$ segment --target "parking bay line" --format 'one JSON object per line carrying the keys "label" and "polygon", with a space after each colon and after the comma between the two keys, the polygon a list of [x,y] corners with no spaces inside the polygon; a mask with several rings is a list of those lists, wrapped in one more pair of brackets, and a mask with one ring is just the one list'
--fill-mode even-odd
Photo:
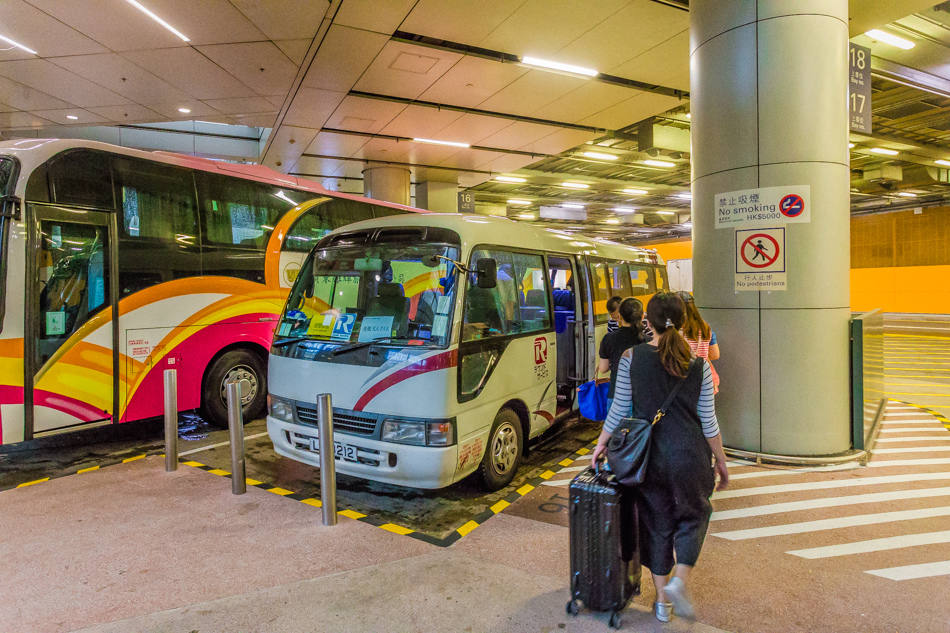
{"label": "parking bay line", "polygon": [[[229,445],[231,441],[222,442],[201,447],[187,451],[178,453],[179,457],[193,454],[207,450]],[[255,439],[267,435],[267,432],[263,432],[256,434],[244,437],[245,440]]]}
{"label": "parking bay line", "polygon": [[787,524],[756,528],[743,529],[717,533],[711,535],[729,540],[743,540],[773,536],[778,536],[805,533],[850,527],[928,518],[943,516],[950,516],[950,506],[941,507],[860,515]]}
{"label": "parking bay line", "polygon": [[950,496],[950,486],[940,488],[918,489],[861,494],[836,497],[826,497],[801,501],[786,502],[756,506],[738,509],[713,512],[709,521],[730,520],[740,518],[745,518],[832,507],[836,507],[910,499],[945,497]]}
{"label": "parking bay line", "polygon": [[808,559],[817,559],[898,549],[917,546],[950,543],[950,531],[935,532],[912,534],[890,537],[873,539],[842,544],[789,551],[785,553]]}
{"label": "parking bay line", "polygon": [[717,492],[713,496],[714,500],[770,494],[816,490],[821,490],[859,486],[928,481],[950,480],[950,472],[907,474],[885,476],[867,477],[851,479],[762,486]]}

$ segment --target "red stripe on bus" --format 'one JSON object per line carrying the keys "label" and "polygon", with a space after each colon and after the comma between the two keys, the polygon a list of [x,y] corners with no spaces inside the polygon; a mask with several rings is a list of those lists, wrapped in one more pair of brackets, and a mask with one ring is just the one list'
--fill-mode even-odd
{"label": "red stripe on bus", "polygon": [[414,376],[457,366],[457,350],[451,350],[434,356],[427,357],[393,373],[371,386],[359,399],[354,407],[354,411],[362,411],[371,400],[390,387]]}

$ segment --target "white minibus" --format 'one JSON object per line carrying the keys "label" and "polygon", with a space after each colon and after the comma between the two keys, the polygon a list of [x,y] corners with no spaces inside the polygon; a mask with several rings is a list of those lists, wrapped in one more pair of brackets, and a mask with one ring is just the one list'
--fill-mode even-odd
{"label": "white minibus", "polygon": [[332,398],[336,467],[339,473],[415,488],[442,488],[476,472],[489,490],[498,490],[512,482],[529,440],[547,431],[558,419],[576,412],[575,387],[593,374],[599,340],[607,330],[606,301],[612,296],[637,296],[643,301],[668,286],[665,268],[655,252],[494,217],[451,214],[379,218],[348,225],[321,238],[303,263],[277,327],[268,365],[268,431],[277,454],[318,467],[317,395],[328,392]]}

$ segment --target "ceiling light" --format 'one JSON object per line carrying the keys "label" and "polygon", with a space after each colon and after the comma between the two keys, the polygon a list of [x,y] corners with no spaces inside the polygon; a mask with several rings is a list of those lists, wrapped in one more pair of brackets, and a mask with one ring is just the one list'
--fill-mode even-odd
{"label": "ceiling light", "polygon": [[674,198],[675,197],[681,199],[687,200],[691,200],[691,193],[689,192],[680,192],[682,193],[675,194]]}
{"label": "ceiling light", "polygon": [[673,215],[676,213],[672,211],[656,211],[655,213],[659,214],[660,215]]}
{"label": "ceiling light", "polygon": [[563,187],[573,189],[587,189],[590,185],[585,183],[571,182],[564,182],[560,185]]}
{"label": "ceiling light", "polygon": [[189,38],[177,30],[141,4],[135,0],[126,0],[127,2],[135,7],[173,33],[185,42],[190,42]]}
{"label": "ceiling light", "polygon": [[186,114],[191,113],[191,109],[182,107],[183,108],[178,108],[178,111],[181,113]]}
{"label": "ceiling light", "polygon": [[412,140],[415,142],[433,144],[457,147],[465,148],[469,148],[470,144],[466,143],[447,141],[429,139],[419,138],[413,138]]}
{"label": "ceiling light", "polygon": [[899,196],[906,197],[917,197],[917,194],[909,192],[905,192],[901,191],[903,192],[897,192],[898,197]]}
{"label": "ceiling light", "polygon": [[676,167],[676,164],[672,162],[649,159],[642,162],[645,163],[644,164],[655,167],[671,168]]}
{"label": "ceiling light", "polygon": [[530,205],[533,203],[532,202],[528,200],[518,199],[510,199],[506,202],[511,205]]}
{"label": "ceiling light", "polygon": [[855,144],[849,142],[848,145],[849,149],[855,147]]}
{"label": "ceiling light", "polygon": [[589,77],[594,77],[600,73],[595,70],[577,66],[536,58],[526,56],[521,59],[522,63],[529,66],[533,66],[545,69],[565,72],[573,74],[577,74]]}
{"label": "ceiling light", "polygon": [[74,115],[66,115],[66,118],[70,120],[78,120],[79,118],[78,116]]}
{"label": "ceiling light", "polygon": [[0,35],[0,40],[8,43],[15,47],[21,49],[34,55],[38,55],[37,52],[7,37]]}
{"label": "ceiling light", "polygon": [[616,207],[612,210],[619,213],[632,213],[636,211],[636,207]]}
{"label": "ceiling light", "polygon": [[605,223],[610,224],[620,224],[620,220],[615,218],[605,219]]}
{"label": "ceiling light", "polygon": [[612,154],[597,152],[583,151],[583,156],[593,159],[608,160],[618,160],[619,156]]}
{"label": "ceiling light", "polygon": [[565,208],[582,209],[586,207],[582,204],[574,203],[562,203],[560,206]]}
{"label": "ceiling light", "polygon": [[691,113],[686,113],[685,115],[687,119],[691,118]]}
{"label": "ceiling light", "polygon": [[524,214],[520,214],[517,216],[521,219],[526,219],[531,220],[535,219],[535,218],[534,214],[528,213],[522,213]]}
{"label": "ceiling light", "polygon": [[623,189],[622,192],[631,195],[643,195],[648,193],[648,190],[638,189]]}
{"label": "ceiling light", "polygon": [[915,43],[883,31],[877,29],[873,29],[865,32],[865,35],[882,42],[899,48],[904,50],[908,50],[914,47]]}
{"label": "ceiling light", "polygon": [[508,183],[526,183],[526,178],[515,177],[511,176],[498,176],[493,179],[496,181]]}
{"label": "ceiling light", "polygon": [[939,159],[934,161],[936,165],[937,164],[945,166],[950,166],[950,161]]}
{"label": "ceiling light", "polygon": [[899,154],[899,151],[885,148],[875,147],[874,148],[870,148],[870,152],[878,154],[887,155],[891,156]]}

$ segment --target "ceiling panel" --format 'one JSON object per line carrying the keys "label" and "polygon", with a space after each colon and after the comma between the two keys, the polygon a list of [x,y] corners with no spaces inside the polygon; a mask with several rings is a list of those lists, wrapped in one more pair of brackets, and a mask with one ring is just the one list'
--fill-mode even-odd
{"label": "ceiling panel", "polygon": [[[239,42],[259,41],[267,38],[240,10],[227,0],[148,0],[144,4],[152,11],[188,37],[192,46]],[[135,25],[148,24],[151,28],[164,29],[139,11],[138,15],[140,23]]]}
{"label": "ceiling panel", "polygon": [[254,96],[254,92],[193,48],[177,48],[172,49],[124,52],[123,56],[139,66],[199,99],[209,99]]}
{"label": "ceiling panel", "polygon": [[634,1],[557,52],[557,57],[571,63],[616,75],[615,68],[634,57],[667,40],[689,30],[689,16],[687,12],[648,0],[634,0]]}
{"label": "ceiling panel", "polygon": [[484,145],[483,140],[492,135],[513,124],[511,120],[503,118],[472,114],[464,114],[446,127],[438,131],[438,139],[453,139],[473,145]]}
{"label": "ceiling panel", "polygon": [[685,31],[642,53],[613,70],[614,75],[658,85],[669,86],[670,78],[688,76],[689,70],[689,32]]}
{"label": "ceiling panel", "polygon": [[351,156],[356,152],[368,141],[368,137],[351,135],[320,132],[313,141],[306,149],[306,153],[330,156],[347,157]]}
{"label": "ceiling panel", "polygon": [[580,122],[584,125],[591,125],[608,129],[620,129],[638,122],[649,117],[686,103],[687,101],[653,93],[641,93],[641,94],[602,111]]}
{"label": "ceiling panel", "polygon": [[503,64],[496,61],[472,56],[465,56],[425,91],[419,98],[425,101],[469,107],[475,107],[528,72],[527,68],[513,64]]}
{"label": "ceiling panel", "polygon": [[404,104],[352,96],[347,96],[327,122],[326,127],[354,131],[370,133],[378,133],[406,107]]}
{"label": "ceiling panel", "polygon": [[326,0],[235,0],[230,2],[271,40],[313,39],[327,11],[330,3]]}
{"label": "ceiling panel", "polygon": [[[206,103],[196,100],[191,100],[187,102],[161,103],[149,103],[143,104],[152,110],[160,114],[164,118],[171,120],[192,120],[198,117],[204,118],[220,114],[216,109]],[[183,106],[191,111],[187,113],[183,113],[178,110]]]}
{"label": "ceiling panel", "polygon": [[[31,114],[62,125],[75,125],[109,123],[109,119],[79,108],[70,108],[59,110],[50,110],[34,111]],[[79,117],[75,120],[66,119],[67,115]]]}
{"label": "ceiling panel", "polygon": [[640,92],[628,88],[599,82],[589,81],[577,89],[536,111],[531,115],[538,118],[575,123],[606,108],[617,104]]}
{"label": "ceiling panel", "polygon": [[341,5],[334,19],[333,23],[360,29],[389,35],[394,32],[415,4],[417,0],[348,0]]}
{"label": "ceiling panel", "polygon": [[630,4],[631,0],[600,0],[593,2],[586,0],[527,0],[507,19],[478,45],[483,47],[523,56],[547,57],[565,63],[574,63],[572,59],[555,54],[565,46]]}
{"label": "ceiling panel", "polygon": [[414,144],[410,142],[400,142],[391,139],[371,138],[353,156],[372,160],[376,160],[402,162],[410,162],[410,153]]}
{"label": "ceiling panel", "polygon": [[462,117],[461,113],[448,110],[441,110],[423,106],[409,105],[387,125],[382,130],[383,134],[413,138],[425,138],[448,141],[465,142],[464,140],[439,134],[445,128]]}
{"label": "ceiling panel", "polygon": [[463,56],[458,53],[428,48],[396,41],[389,41],[365,72],[355,86],[355,90],[408,98],[417,98]]}
{"label": "ceiling panel", "polygon": [[245,97],[243,98],[236,98],[209,100],[204,101],[210,106],[222,114],[240,114],[271,113],[276,114],[280,109],[263,97]]}
{"label": "ceiling panel", "polygon": [[589,80],[538,70],[531,70],[515,81],[479,105],[480,109],[525,115],[529,115],[537,110],[587,83]]}
{"label": "ceiling panel", "polygon": [[468,188],[476,186],[490,179],[492,177],[487,174],[474,173],[470,172],[459,172],[459,184],[460,188]]}
{"label": "ceiling panel", "polygon": [[311,88],[301,87],[297,92],[290,107],[284,117],[282,125],[287,125],[311,128],[317,130],[323,127],[327,120],[334,112],[346,96],[345,92],[334,92]]}
{"label": "ceiling panel", "polygon": [[420,143],[409,142],[399,143],[408,146],[408,154],[409,162],[416,164],[429,165],[437,165],[458,154],[470,151],[469,149]]}
{"label": "ceiling panel", "polygon": [[306,39],[276,40],[272,42],[295,64],[299,67],[303,62],[312,42],[312,38]]}
{"label": "ceiling panel", "polygon": [[316,131],[305,128],[299,128],[287,125],[283,125],[273,133],[273,138],[266,154],[262,160],[262,164],[283,173],[287,173],[316,135]]}
{"label": "ceiling panel", "polygon": [[271,42],[249,42],[237,44],[227,44],[199,47],[198,50],[233,76],[260,95],[268,95],[287,94],[298,71],[298,67]]}
{"label": "ceiling panel", "polygon": [[451,10],[447,10],[445,0],[419,0],[415,7],[401,25],[400,30],[450,41],[473,45],[478,45],[522,4],[525,0],[452,0]]}
{"label": "ceiling panel", "polygon": [[477,169],[482,164],[500,159],[507,154],[500,152],[495,152],[484,150],[466,149],[438,163],[439,166],[452,167],[463,169]]}
{"label": "ceiling panel", "polygon": [[333,174],[335,176],[345,176],[351,178],[362,178],[363,176],[362,172],[366,165],[361,161],[346,161],[342,167],[336,170]]}
{"label": "ceiling panel", "polygon": [[91,106],[117,105],[129,103],[129,100],[70,72],[44,59],[35,58],[27,60],[0,62],[0,75],[29,86],[50,95],[81,107]]}
{"label": "ceiling panel", "polygon": [[389,40],[388,36],[368,31],[360,30],[334,24],[330,27],[311,64],[303,81],[303,85],[312,87],[346,92],[352,88]]}
{"label": "ceiling panel", "polygon": [[493,158],[478,166],[478,169],[488,171],[495,173],[507,173],[515,171],[528,165],[536,161],[533,157],[514,154],[504,154]]}
{"label": "ceiling panel", "polygon": [[93,107],[87,110],[120,124],[127,123],[154,122],[166,121],[166,118],[155,112],[143,106],[135,104],[128,105]]}
{"label": "ceiling panel", "polygon": [[[32,4],[57,20],[72,27],[102,45],[96,50],[80,50],[61,54],[74,55],[112,51],[121,51],[138,49],[188,46],[182,40],[128,3],[114,0],[84,0],[80,2],[57,0],[29,0]],[[172,20],[172,25],[188,36],[188,25],[175,25]],[[50,56],[49,52],[30,46],[45,56]],[[0,6],[7,5],[5,0]]]}
{"label": "ceiling panel", "polygon": [[57,58],[51,61],[57,65],[77,74],[137,103],[179,101],[189,101],[192,96],[164,81],[117,54],[110,53],[99,55],[88,55]]}
{"label": "ceiling panel", "polygon": [[310,178],[314,175],[320,175],[327,176],[332,175],[335,171],[343,166],[344,161],[337,160],[310,158],[312,157],[301,156],[291,170],[291,172],[295,172],[301,174],[306,174],[304,178]]}
{"label": "ceiling panel", "polygon": [[587,142],[600,136],[596,133],[574,130],[562,129],[520,148],[523,151],[537,152],[547,154],[558,154]]}
{"label": "ceiling panel", "polygon": [[[23,0],[3,0],[0,4],[0,22],[4,35],[13,39],[44,57],[67,55],[90,54],[108,51],[100,44]],[[81,4],[63,2],[61,4]],[[19,51],[18,56],[22,56],[23,51]],[[3,59],[15,58],[11,56]]]}
{"label": "ceiling panel", "polygon": [[69,108],[72,104],[68,103],[22,84],[5,78],[0,77],[0,100],[7,104],[19,110],[40,110]]}
{"label": "ceiling panel", "polygon": [[18,111],[18,108],[16,108],[7,104],[0,102],[0,112],[7,112]]}
{"label": "ceiling panel", "polygon": [[251,127],[272,128],[276,123],[277,113],[271,114],[237,114],[232,116],[236,123]]}
{"label": "ceiling panel", "polygon": [[486,147],[506,149],[518,149],[532,142],[549,135],[557,129],[551,126],[518,121],[511,124],[494,134],[483,139],[479,144]]}
{"label": "ceiling panel", "polygon": [[37,128],[52,125],[52,122],[48,120],[28,112],[21,112],[8,112],[0,113],[0,129],[4,130],[22,128]]}

